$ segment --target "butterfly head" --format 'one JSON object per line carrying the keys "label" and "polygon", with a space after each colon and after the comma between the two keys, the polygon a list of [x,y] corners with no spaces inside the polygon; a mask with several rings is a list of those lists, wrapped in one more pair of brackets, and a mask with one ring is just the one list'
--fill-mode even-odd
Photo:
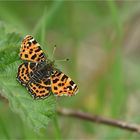
{"label": "butterfly head", "polygon": [[55,67],[55,60],[52,60],[48,59],[47,62],[47,64],[51,67]]}

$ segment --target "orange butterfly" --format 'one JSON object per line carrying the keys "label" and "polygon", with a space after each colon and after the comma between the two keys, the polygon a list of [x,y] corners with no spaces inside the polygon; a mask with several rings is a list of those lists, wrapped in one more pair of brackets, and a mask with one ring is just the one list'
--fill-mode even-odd
{"label": "orange butterfly", "polygon": [[33,97],[34,98],[45,98],[49,96],[51,92],[55,95],[58,96],[64,96],[62,95],[70,96],[74,95],[78,92],[78,88],[76,84],[72,81],[70,77],[66,76],[66,75],[56,68],[54,68],[54,62],[52,61],[48,61],[48,60],[41,48],[40,45],[32,36],[28,35],[27,35],[22,42],[20,52],[20,58],[26,61],[19,66],[17,76],[18,81],[27,88]]}

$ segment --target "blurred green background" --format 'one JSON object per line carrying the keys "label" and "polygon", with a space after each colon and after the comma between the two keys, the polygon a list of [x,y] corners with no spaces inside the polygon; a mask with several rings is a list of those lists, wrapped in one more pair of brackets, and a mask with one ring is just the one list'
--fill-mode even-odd
{"label": "blurred green background", "polygon": [[[104,1],[67,1],[59,0],[55,1],[26,1],[0,2],[0,58],[1,67],[0,70],[12,72],[17,71],[17,67],[21,62],[17,54],[18,54],[20,47],[20,43],[24,36],[28,34],[33,35],[40,43],[44,51],[47,51],[50,57],[55,44],[57,47],[55,54],[55,59],[69,58],[70,62],[65,62],[57,63],[57,65],[64,73],[68,75],[76,82],[79,87],[79,93],[73,97],[62,97],[56,99],[56,107],[63,107],[83,110],[83,111],[125,121],[136,124],[140,124],[140,113],[139,109],[140,101],[140,41],[140,2],[138,1],[133,2],[124,0],[116,1],[112,0]],[[121,129],[106,126],[66,117],[58,116],[53,119],[48,123],[47,128],[41,130],[41,133],[39,134],[29,127],[28,122],[22,120],[21,114],[15,113],[15,110],[12,111],[12,101],[16,102],[13,96],[17,89],[6,84],[10,78],[5,80],[3,72],[1,72],[0,79],[0,83],[4,83],[0,87],[1,94],[9,100],[7,100],[1,96],[0,105],[0,139],[90,139],[97,139],[101,140],[112,139],[138,139],[140,138],[138,134],[125,131]],[[35,102],[29,95],[27,91],[15,82],[19,88],[19,94],[24,90],[26,96],[31,102]],[[16,36],[12,45],[4,45],[14,36]],[[22,99],[17,105],[18,109],[22,112],[21,103]],[[10,51],[17,52],[12,56]],[[14,63],[15,68],[11,67],[11,63]],[[4,51],[6,57],[2,56]],[[45,103],[48,99],[41,101]],[[25,99],[22,103],[26,104]],[[16,80],[13,73],[13,79]],[[3,50],[2,46],[6,46]],[[27,117],[25,113],[22,113]]]}

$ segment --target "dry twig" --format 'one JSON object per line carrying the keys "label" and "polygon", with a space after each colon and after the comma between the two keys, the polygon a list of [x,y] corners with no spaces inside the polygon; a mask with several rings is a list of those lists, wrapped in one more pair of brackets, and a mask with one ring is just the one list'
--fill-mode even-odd
{"label": "dry twig", "polygon": [[[58,108],[57,111],[58,114],[61,115],[70,117],[74,117],[80,119],[87,120],[85,121],[90,121],[96,123],[98,123],[106,125],[120,128],[126,130],[134,132],[140,133],[140,125],[132,124],[122,121],[109,118],[107,118],[103,117],[88,113],[77,110],[75,110],[64,108]],[[8,103],[6,98],[5,98],[2,96],[0,96],[0,100],[4,100]]]}
{"label": "dry twig", "polygon": [[64,116],[69,116],[74,117],[79,119],[83,119],[84,120],[93,122],[107,125],[120,128],[126,130],[134,132],[140,133],[140,125],[132,124],[130,124],[126,122],[113,119],[102,117],[95,115],[80,111],[69,109],[63,108],[59,108],[58,110],[57,108],[57,113]]}

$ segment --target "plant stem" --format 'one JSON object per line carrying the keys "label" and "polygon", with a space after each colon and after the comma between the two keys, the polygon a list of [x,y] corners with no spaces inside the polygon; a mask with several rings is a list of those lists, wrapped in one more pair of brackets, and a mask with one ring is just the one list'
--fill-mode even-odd
{"label": "plant stem", "polygon": [[102,124],[110,126],[116,127],[129,131],[140,133],[140,125],[132,124],[122,121],[109,118],[107,118],[103,117],[88,113],[77,110],[68,109],[64,108],[59,108],[58,110],[57,108],[57,113],[60,115],[71,117],[73,117],[84,120],[94,122],[100,124]]}

